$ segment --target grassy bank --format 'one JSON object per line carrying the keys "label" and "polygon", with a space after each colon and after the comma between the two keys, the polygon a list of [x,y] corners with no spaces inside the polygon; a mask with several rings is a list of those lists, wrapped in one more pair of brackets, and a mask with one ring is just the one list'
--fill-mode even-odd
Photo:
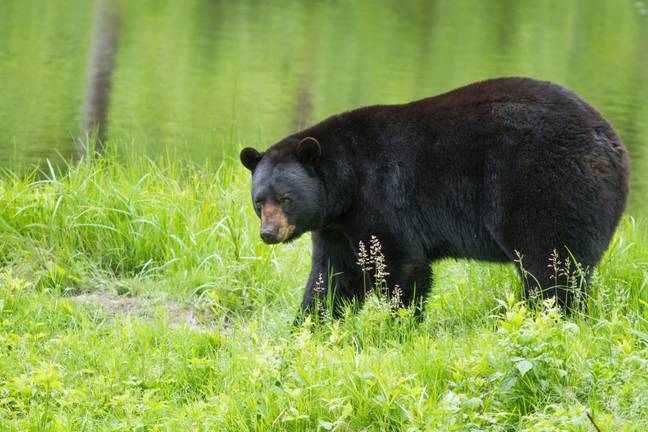
{"label": "grassy bank", "polygon": [[217,168],[165,160],[154,162],[136,158],[122,164],[113,157],[39,175],[2,174],[0,191],[0,430],[461,430],[594,431],[645,430],[648,426],[648,244],[642,224],[627,216],[593,279],[589,315],[564,320],[550,304],[533,307],[521,302],[520,284],[512,267],[454,260],[435,264],[435,287],[427,305],[425,321],[417,326],[407,312],[394,313],[376,298],[356,316],[314,327],[309,323],[294,331],[289,328],[308,271],[309,241],[306,237],[291,245],[265,246],[258,238],[258,223],[249,203],[249,176],[233,162]]}

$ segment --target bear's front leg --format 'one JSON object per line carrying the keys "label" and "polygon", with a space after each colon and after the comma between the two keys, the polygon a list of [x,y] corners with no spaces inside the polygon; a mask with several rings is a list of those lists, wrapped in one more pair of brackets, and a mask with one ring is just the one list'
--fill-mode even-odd
{"label": "bear's front leg", "polygon": [[[370,238],[365,247],[368,256],[370,270],[368,275],[379,294],[388,297],[394,307],[413,307],[416,317],[422,318],[425,300],[431,287],[432,273],[429,262],[435,258],[426,256],[418,246],[406,243],[404,237],[392,232],[384,232],[377,234],[366,234],[363,238]],[[387,226],[386,221],[382,225]]]}
{"label": "bear's front leg", "polygon": [[319,304],[326,308],[330,307],[333,317],[339,317],[342,313],[345,304],[352,303],[361,304],[365,296],[365,287],[363,281],[363,275],[356,261],[355,254],[349,241],[341,230],[321,230],[312,232],[313,248],[311,262],[311,270],[298,316],[295,322],[299,324],[306,315],[321,310]]}
{"label": "bear's front leg", "polygon": [[[425,261],[403,261],[397,262],[391,261],[391,271],[390,270],[390,263],[387,264],[387,271],[391,273],[387,278],[391,296],[395,294],[401,297],[397,299],[404,307],[414,307],[416,316],[422,320],[425,300],[430,289],[432,280],[432,272],[429,264]],[[398,285],[398,290],[394,289]]]}

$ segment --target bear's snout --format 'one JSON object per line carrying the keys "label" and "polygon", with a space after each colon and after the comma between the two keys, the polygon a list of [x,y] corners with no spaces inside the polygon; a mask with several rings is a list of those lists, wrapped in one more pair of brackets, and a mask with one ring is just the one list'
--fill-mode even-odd
{"label": "bear's snout", "polygon": [[263,241],[267,244],[273,244],[285,241],[295,232],[295,226],[289,223],[287,217],[279,206],[268,204],[263,206],[261,213],[261,217],[262,221],[261,226],[260,235]]}
{"label": "bear's snout", "polygon": [[270,227],[266,227],[261,229],[260,234],[261,237],[265,244],[273,244],[278,243],[277,235],[278,231],[276,226],[272,226]]}

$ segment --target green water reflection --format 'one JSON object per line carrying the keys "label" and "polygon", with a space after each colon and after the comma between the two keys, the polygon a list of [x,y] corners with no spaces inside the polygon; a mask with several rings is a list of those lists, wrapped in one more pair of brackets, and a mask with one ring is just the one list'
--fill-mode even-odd
{"label": "green water reflection", "polygon": [[[195,0],[173,1],[151,0],[119,1],[120,24],[115,55],[107,123],[107,145],[129,146],[139,152],[155,155],[168,147],[197,159],[233,157],[241,144],[264,147],[289,132],[334,113],[369,104],[402,102],[432,95],[476,80],[505,75],[526,75],[558,82],[576,91],[610,119],[630,149],[633,170],[631,213],[646,213],[648,188],[648,21],[646,2],[630,0],[533,1],[280,1],[266,2]],[[90,53],[94,37],[95,3],[88,0],[1,0],[0,15],[0,165],[31,164],[61,154],[67,157],[75,155],[75,138],[80,135]]]}

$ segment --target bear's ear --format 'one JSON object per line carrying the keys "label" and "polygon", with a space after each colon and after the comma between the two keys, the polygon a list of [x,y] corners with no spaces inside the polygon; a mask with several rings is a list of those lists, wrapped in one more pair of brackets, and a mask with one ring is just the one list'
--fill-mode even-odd
{"label": "bear's ear", "polygon": [[303,163],[316,163],[319,159],[321,155],[321,147],[319,143],[315,138],[311,137],[304,137],[300,142],[297,148],[296,156],[299,161]]}
{"label": "bear's ear", "polygon": [[253,171],[263,156],[263,153],[259,153],[255,148],[247,147],[240,151],[240,159],[243,165],[251,171]]}

